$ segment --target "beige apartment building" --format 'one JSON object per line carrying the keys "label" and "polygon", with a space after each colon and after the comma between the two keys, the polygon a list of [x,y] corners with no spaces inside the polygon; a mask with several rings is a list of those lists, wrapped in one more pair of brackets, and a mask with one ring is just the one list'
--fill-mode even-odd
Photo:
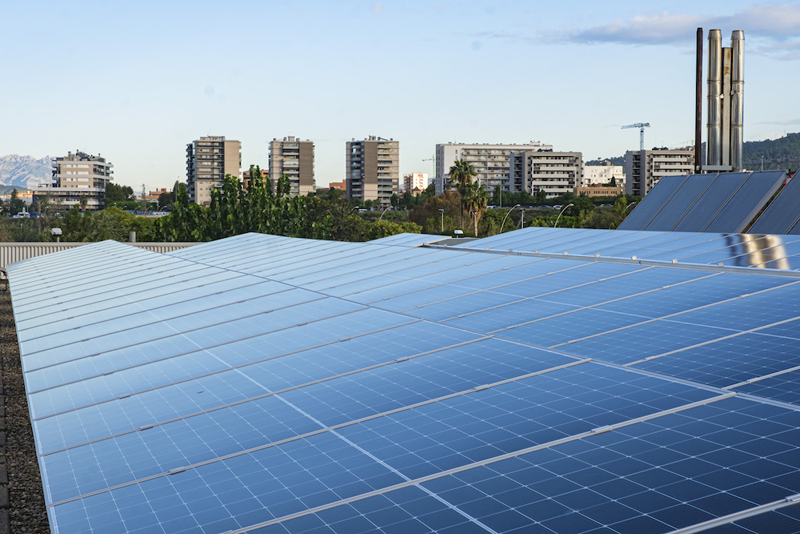
{"label": "beige apartment building", "polygon": [[392,194],[398,193],[399,179],[399,141],[374,136],[370,136],[366,139],[357,141],[353,139],[346,143],[346,175],[347,195],[348,199],[377,200],[384,206],[390,205]]}
{"label": "beige apartment building", "polygon": [[39,186],[34,192],[37,197],[46,197],[53,203],[61,205],[65,209],[80,205],[82,196],[86,198],[86,209],[93,210],[99,210],[104,208],[106,186],[112,180],[113,165],[100,155],[95,156],[79,151],[75,153],[69,152],[67,156],[54,158],[53,163],[52,184]]}
{"label": "beige apartment building", "polygon": [[209,205],[211,198],[211,190],[222,186],[225,175],[229,174],[241,180],[241,145],[239,141],[228,140],[223,136],[209,136],[203,137],[188,144],[186,149],[187,193],[190,201],[202,205]]}
{"label": "beige apartment building", "polygon": [[269,174],[272,178],[274,188],[280,176],[285,175],[290,179],[290,196],[304,196],[316,190],[314,171],[315,160],[314,151],[314,143],[309,140],[302,141],[291,135],[280,140],[273,139],[269,147]]}
{"label": "beige apartment building", "polygon": [[539,142],[531,142],[527,144],[467,144],[449,143],[436,145],[435,159],[436,175],[435,180],[436,194],[439,195],[449,188],[449,170],[457,160],[462,160],[472,165],[476,172],[475,180],[480,184],[484,184],[491,193],[498,185],[506,192],[524,191],[524,184],[515,182],[510,179],[510,156],[512,152],[552,150],[552,146],[543,144]]}
{"label": "beige apartment building", "polygon": [[404,174],[403,179],[403,193],[408,192],[415,195],[420,193],[426,189],[428,184],[428,175],[425,173],[412,173],[410,174]]}
{"label": "beige apartment building", "polygon": [[582,152],[529,151],[512,152],[510,156],[511,164],[511,181],[515,184],[521,184],[525,191],[534,195],[542,191],[550,198],[573,192],[576,186],[579,186],[583,171]]}
{"label": "beige apartment building", "polygon": [[686,175],[694,173],[694,151],[691,147],[682,149],[658,149],[639,151],[627,151],[625,157],[626,193],[631,195],[644,196],[657,184],[661,177],[668,175]]}

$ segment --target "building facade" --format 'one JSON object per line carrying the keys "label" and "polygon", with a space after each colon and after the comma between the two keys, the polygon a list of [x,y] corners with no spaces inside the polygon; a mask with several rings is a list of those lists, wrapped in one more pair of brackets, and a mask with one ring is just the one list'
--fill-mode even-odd
{"label": "building facade", "polygon": [[53,179],[52,184],[39,186],[35,192],[35,196],[47,197],[49,201],[69,209],[74,206],[80,206],[82,197],[86,200],[86,209],[93,210],[103,209],[105,204],[105,191],[108,184],[112,180],[113,165],[100,155],[95,156],[79,151],[75,153],[69,152],[67,156],[54,158],[52,175]]}
{"label": "building facade", "polygon": [[613,177],[616,185],[623,185],[625,181],[624,166],[614,166],[609,163],[605,165],[588,165],[584,166],[584,171],[582,183],[583,188],[595,185],[605,185],[610,183]]}
{"label": "building facade", "polygon": [[575,187],[579,186],[583,170],[582,152],[527,151],[512,152],[510,156],[511,164],[511,181],[515,186],[515,191],[525,191],[533,195],[543,191],[548,199],[567,193],[572,193]]}
{"label": "building facade", "polygon": [[403,175],[403,185],[402,192],[409,192],[413,194],[418,194],[426,189],[428,185],[428,177],[427,173],[413,173]]}
{"label": "building facade", "polygon": [[399,141],[373,136],[363,140],[352,140],[346,143],[346,174],[347,196],[349,200],[359,199],[364,200],[379,200],[382,206],[390,205],[392,195],[398,192],[399,184]]}
{"label": "building facade", "polygon": [[522,191],[523,185],[514,183],[510,178],[510,154],[514,152],[548,150],[552,150],[552,146],[536,142],[532,142],[528,144],[461,144],[449,143],[436,145],[436,173],[435,182],[437,196],[449,188],[449,170],[457,160],[463,160],[470,164],[474,167],[477,174],[474,179],[485,186],[491,193],[498,184],[506,192]]}
{"label": "building facade", "polygon": [[590,197],[611,197],[620,195],[624,191],[623,187],[619,185],[615,186],[611,186],[600,184],[596,184],[588,186],[580,187],[575,187],[574,193],[577,197],[582,195]]}
{"label": "building facade", "polygon": [[[244,189],[248,189],[249,187],[251,177],[249,170],[243,172],[243,176],[242,180]],[[260,170],[262,180],[265,184],[269,178],[269,174],[268,170],[264,170]]]}
{"label": "building facade", "polygon": [[626,193],[630,195],[644,196],[657,184],[661,177],[668,175],[686,175],[694,173],[694,152],[691,148],[679,149],[663,149],[658,149],[639,151],[627,151],[625,157]]}
{"label": "building facade", "polygon": [[211,190],[222,186],[225,175],[229,174],[241,180],[241,145],[239,141],[233,140],[228,140],[223,136],[209,136],[203,137],[188,144],[186,149],[187,193],[190,201],[202,205],[209,205],[211,198]]}
{"label": "building facade", "polygon": [[304,196],[316,190],[314,170],[314,144],[309,140],[303,141],[292,136],[288,136],[281,140],[273,139],[269,147],[269,175],[273,178],[273,188],[281,176],[286,175],[290,181],[290,196]]}

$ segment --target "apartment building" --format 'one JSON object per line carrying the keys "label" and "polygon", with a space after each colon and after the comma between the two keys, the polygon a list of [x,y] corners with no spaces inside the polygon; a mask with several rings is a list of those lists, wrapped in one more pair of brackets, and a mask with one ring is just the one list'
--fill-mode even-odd
{"label": "apartment building", "polygon": [[436,145],[436,173],[435,182],[437,196],[449,188],[449,170],[457,160],[463,160],[469,163],[474,167],[477,174],[474,179],[491,191],[498,185],[506,192],[522,191],[522,184],[515,184],[510,179],[510,156],[512,152],[552,150],[552,146],[543,144],[539,142],[531,142],[527,144],[463,144],[449,143]]}
{"label": "apartment building", "polygon": [[511,169],[511,177],[510,182],[514,184],[514,191],[525,191],[534,195],[542,191],[550,198],[573,192],[576,186],[579,186],[583,170],[582,152],[560,152],[535,150],[535,151],[526,150],[519,152],[510,153]]}
{"label": "apartment building", "polygon": [[225,175],[229,174],[241,180],[241,142],[234,140],[228,140],[223,136],[206,136],[189,143],[186,150],[187,192],[190,201],[202,205],[210,205],[212,189],[221,187],[224,180]]}
{"label": "apartment building", "polygon": [[83,196],[86,200],[86,209],[93,210],[103,209],[105,204],[105,191],[108,184],[112,180],[113,165],[100,155],[94,156],[78,150],[74,153],[68,152],[67,157],[58,157],[53,160],[52,183],[39,186],[35,191],[35,196],[45,196],[52,202],[60,205],[67,209],[80,204]]}
{"label": "apartment building", "polygon": [[[249,169],[243,172],[243,176],[242,180],[244,189],[248,189],[249,187],[251,177]],[[263,182],[266,183],[269,178],[269,174],[268,170],[262,169],[260,171]]]}
{"label": "apartment building", "polygon": [[625,157],[626,193],[631,195],[644,196],[657,184],[661,177],[668,175],[686,175],[694,173],[694,150],[688,147],[683,149],[669,149],[665,148],[640,151],[627,151]]}
{"label": "apartment building", "polygon": [[352,140],[346,143],[346,173],[347,195],[348,199],[379,200],[382,206],[386,206],[390,204],[392,194],[397,193],[399,184],[399,141],[374,136],[370,136],[363,140]]}
{"label": "apartment building", "polygon": [[418,194],[426,189],[428,185],[428,177],[427,173],[412,173],[403,175],[403,192],[409,192],[413,194]]}
{"label": "apartment building", "polygon": [[595,185],[604,185],[610,183],[613,177],[615,184],[620,185],[624,184],[625,178],[624,170],[623,166],[615,166],[608,162],[604,165],[588,165],[584,166],[584,170],[582,183],[582,187],[587,187]]}
{"label": "apartment building", "polygon": [[281,140],[273,139],[269,147],[269,174],[273,180],[273,188],[282,175],[286,175],[290,181],[290,196],[304,196],[316,190],[314,172],[314,143],[309,140],[303,141],[292,136],[288,136]]}

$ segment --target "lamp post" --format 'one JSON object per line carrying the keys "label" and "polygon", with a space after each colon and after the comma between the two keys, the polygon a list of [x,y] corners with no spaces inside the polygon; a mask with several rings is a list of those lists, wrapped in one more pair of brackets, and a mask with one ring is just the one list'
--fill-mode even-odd
{"label": "lamp post", "polygon": [[632,203],[626,207],[625,211],[626,211],[636,204],[638,202],[634,202]]}
{"label": "lamp post", "polygon": [[388,207],[384,209],[379,219],[379,221],[381,221],[386,212],[389,208]]}
{"label": "lamp post", "polygon": [[555,228],[557,227],[559,220],[564,211],[570,207],[574,206],[573,202],[563,207],[562,209],[558,216],[555,224],[554,227]]}
{"label": "lamp post", "polygon": [[521,229],[524,228],[524,208],[520,208],[521,214],[520,227]]}
{"label": "lamp post", "polygon": [[470,212],[473,218],[474,222],[474,229],[475,237],[477,237],[477,211],[473,210]]}
{"label": "lamp post", "polygon": [[441,233],[443,233],[443,218],[445,210],[443,209],[439,209],[439,211],[441,214]]}
{"label": "lamp post", "polygon": [[501,225],[501,229],[500,233],[503,233],[504,227],[504,225],[508,217],[513,210],[514,209],[521,206],[519,205],[521,204],[517,204],[510,209],[509,210],[503,220]]}

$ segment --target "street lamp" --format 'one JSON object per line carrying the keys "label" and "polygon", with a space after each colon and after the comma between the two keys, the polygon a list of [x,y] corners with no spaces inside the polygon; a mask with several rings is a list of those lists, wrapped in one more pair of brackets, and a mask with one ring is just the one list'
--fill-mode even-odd
{"label": "street lamp", "polygon": [[441,233],[443,233],[444,232],[443,227],[443,218],[445,210],[443,209],[439,209],[439,211],[441,214]]}
{"label": "street lamp", "polygon": [[519,205],[521,204],[517,204],[510,209],[509,210],[503,220],[503,221],[501,225],[501,229],[500,233],[502,233],[504,229],[504,225],[508,217],[513,210],[514,209],[521,206]]}
{"label": "street lamp", "polygon": [[477,237],[477,215],[476,217],[477,211],[473,210],[470,212],[474,220],[474,227],[475,237]]}
{"label": "street lamp", "polygon": [[382,219],[386,212],[389,208],[388,207],[384,209],[379,219],[379,221],[382,220]]}
{"label": "street lamp", "polygon": [[520,208],[521,212],[521,216],[520,227],[521,229],[524,228],[524,208]]}
{"label": "street lamp", "polygon": [[555,228],[557,227],[559,220],[561,216],[567,208],[574,206],[573,202],[563,207],[562,209],[558,216],[555,224],[554,227]]}
{"label": "street lamp", "polygon": [[625,211],[626,211],[636,204],[638,202],[634,202],[632,203],[626,207]]}

